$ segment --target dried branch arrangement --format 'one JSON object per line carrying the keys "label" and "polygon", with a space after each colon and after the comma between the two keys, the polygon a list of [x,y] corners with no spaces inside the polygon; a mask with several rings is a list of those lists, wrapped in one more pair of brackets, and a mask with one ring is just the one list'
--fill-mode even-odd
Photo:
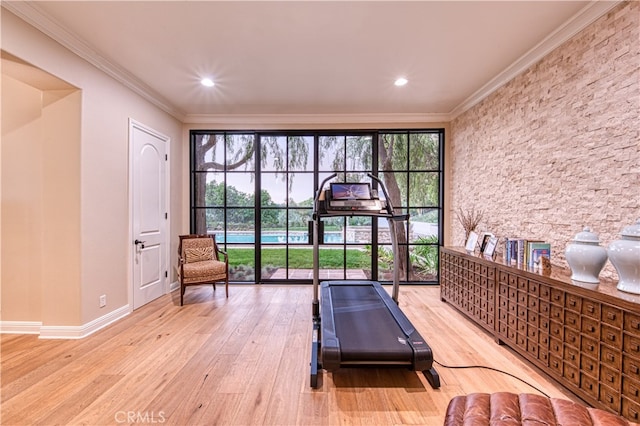
{"label": "dried branch arrangement", "polygon": [[482,220],[484,215],[484,211],[480,210],[476,210],[474,206],[473,208],[466,210],[461,209],[463,208],[459,208],[455,215],[462,226],[465,232],[465,241],[467,240],[470,233],[476,229],[479,224]]}

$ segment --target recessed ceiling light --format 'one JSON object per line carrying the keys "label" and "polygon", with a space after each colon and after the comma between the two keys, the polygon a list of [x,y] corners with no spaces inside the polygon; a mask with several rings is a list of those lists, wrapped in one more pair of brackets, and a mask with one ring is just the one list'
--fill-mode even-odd
{"label": "recessed ceiling light", "polygon": [[396,79],[394,83],[397,86],[403,86],[407,84],[408,82],[409,81],[405,78],[401,77],[397,79]]}
{"label": "recessed ceiling light", "polygon": [[204,86],[209,87],[213,87],[215,84],[212,79],[208,78],[204,78],[201,80],[201,84]]}

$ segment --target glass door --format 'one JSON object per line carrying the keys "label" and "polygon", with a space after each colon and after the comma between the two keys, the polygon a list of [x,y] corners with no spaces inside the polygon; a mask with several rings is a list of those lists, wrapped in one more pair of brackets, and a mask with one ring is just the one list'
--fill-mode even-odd
{"label": "glass door", "polygon": [[297,135],[293,136],[275,135],[261,135],[260,140],[261,159],[259,184],[260,190],[260,202],[259,245],[256,245],[260,268],[260,281],[283,281],[308,280],[311,276],[313,263],[312,247],[309,243],[308,224],[312,216],[314,189],[315,148],[313,135]]}

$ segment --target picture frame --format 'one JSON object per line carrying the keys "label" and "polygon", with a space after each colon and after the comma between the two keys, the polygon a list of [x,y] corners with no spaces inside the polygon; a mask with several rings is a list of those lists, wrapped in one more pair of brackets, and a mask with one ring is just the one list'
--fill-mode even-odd
{"label": "picture frame", "polygon": [[465,250],[469,253],[473,253],[475,250],[478,240],[478,234],[472,231],[471,231],[467,239],[465,246]]}
{"label": "picture frame", "polygon": [[487,242],[483,253],[485,257],[489,259],[493,259],[495,255],[495,251],[497,246],[498,240],[498,238],[494,236],[490,236]]}
{"label": "picture frame", "polygon": [[486,248],[488,242],[491,237],[495,237],[493,236],[495,235],[489,232],[485,232],[481,235],[483,236],[480,239],[480,253],[483,254]]}

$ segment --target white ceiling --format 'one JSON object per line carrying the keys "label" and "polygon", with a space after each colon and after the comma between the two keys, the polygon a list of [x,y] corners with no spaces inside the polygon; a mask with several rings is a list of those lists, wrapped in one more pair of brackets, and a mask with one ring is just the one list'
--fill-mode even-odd
{"label": "white ceiling", "polygon": [[[126,1],[80,1],[2,2],[4,6],[175,116],[186,122],[214,122],[216,117],[342,115],[357,117],[409,117],[413,119],[451,119],[490,93],[611,8],[617,1],[572,1]],[[211,76],[217,84],[212,88],[204,88],[198,83],[202,76]],[[394,87],[393,80],[404,75],[410,82],[402,88]]]}

